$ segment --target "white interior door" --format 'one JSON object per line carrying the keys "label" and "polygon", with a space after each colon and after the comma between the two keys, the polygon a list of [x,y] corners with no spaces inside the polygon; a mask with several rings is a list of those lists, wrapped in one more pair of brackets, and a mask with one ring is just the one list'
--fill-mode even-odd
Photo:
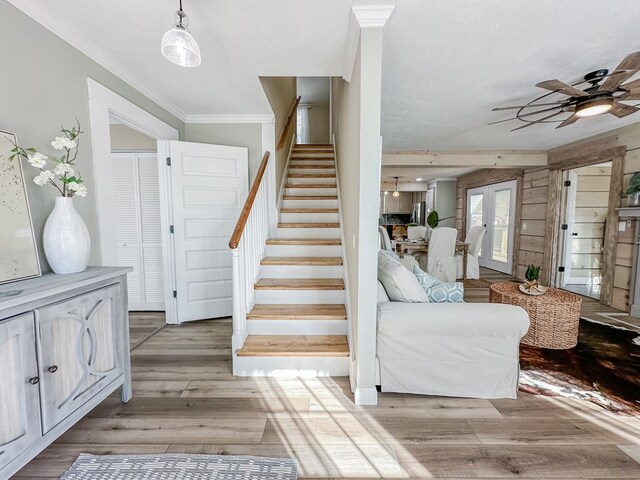
{"label": "white interior door", "polygon": [[467,190],[467,229],[476,226],[485,226],[487,230],[482,243],[479,260],[481,266],[505,273],[511,274],[513,257],[515,207],[516,199],[516,180]]}
{"label": "white interior door", "polygon": [[231,259],[228,242],[248,193],[248,148],[173,141],[159,145],[171,160],[169,170],[171,222],[173,227],[174,289],[178,322],[232,316],[232,282]]}

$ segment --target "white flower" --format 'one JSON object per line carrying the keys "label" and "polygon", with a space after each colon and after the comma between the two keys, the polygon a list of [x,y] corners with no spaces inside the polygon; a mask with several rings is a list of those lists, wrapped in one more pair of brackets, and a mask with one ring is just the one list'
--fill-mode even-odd
{"label": "white flower", "polygon": [[73,168],[67,163],[60,163],[54,168],[54,173],[59,176],[63,176],[66,174],[73,176],[74,172]]}
{"label": "white flower", "polygon": [[76,147],[76,142],[66,137],[55,137],[55,138],[51,143],[52,147],[56,149],[57,150],[61,150],[65,148],[70,149]]}
{"label": "white flower", "polygon": [[46,165],[46,160],[47,162],[48,157],[44,155],[39,152],[36,152],[28,155],[27,158],[29,162],[33,167],[41,169],[42,168]]}
{"label": "white flower", "polygon": [[75,185],[73,189],[70,188],[70,190],[75,192],[75,195],[82,197],[86,197],[88,192],[86,186],[83,184],[78,184],[74,182],[70,182],[68,185],[69,188],[71,184],[75,184]]}
{"label": "white flower", "polygon": [[33,179],[34,183],[41,186],[44,185],[54,178],[56,176],[49,170],[44,170],[38,175]]}

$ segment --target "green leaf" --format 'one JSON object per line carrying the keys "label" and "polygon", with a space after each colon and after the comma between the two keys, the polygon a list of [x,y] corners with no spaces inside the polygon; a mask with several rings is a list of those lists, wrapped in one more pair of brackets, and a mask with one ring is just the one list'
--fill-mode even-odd
{"label": "green leaf", "polygon": [[36,153],[37,151],[38,150],[32,147],[29,148],[28,147],[25,151],[32,153]]}

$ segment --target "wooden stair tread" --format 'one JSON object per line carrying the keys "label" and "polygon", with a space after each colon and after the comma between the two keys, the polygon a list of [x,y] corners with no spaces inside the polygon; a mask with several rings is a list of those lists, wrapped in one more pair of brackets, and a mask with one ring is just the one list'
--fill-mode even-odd
{"label": "wooden stair tread", "polygon": [[246,340],[244,345],[237,353],[238,356],[254,356],[259,357],[263,356],[280,357],[349,357],[349,351],[347,337],[343,335],[249,335]]}
{"label": "wooden stair tread", "polygon": [[323,157],[315,156],[314,157],[310,156],[305,157],[292,155],[291,159],[291,162],[304,161],[330,161],[335,162],[335,159],[333,155]]}
{"label": "wooden stair tread", "polygon": [[331,174],[327,173],[322,173],[296,174],[291,174],[291,173],[286,176],[289,178],[336,178],[336,177],[335,173]]}
{"label": "wooden stair tread", "polygon": [[311,170],[318,169],[334,169],[332,165],[317,165],[315,164],[311,165],[307,165],[301,164],[303,165],[290,165],[289,169],[307,169]]}
{"label": "wooden stair tread", "polygon": [[332,195],[307,196],[301,195],[286,195],[282,198],[285,200],[337,200],[337,196],[336,195],[330,196]]}
{"label": "wooden stair tread", "polygon": [[320,238],[316,239],[306,238],[299,239],[283,238],[271,238],[266,241],[267,245],[311,245],[318,246],[337,245],[341,245],[341,240],[338,238],[333,239],[329,238]]}
{"label": "wooden stair tread", "polygon": [[338,208],[281,208],[280,211],[282,213],[337,213],[339,212]]}
{"label": "wooden stair tread", "polygon": [[300,184],[287,184],[286,183],[285,188],[337,188],[335,184],[325,183],[327,184],[306,184],[302,183]]}
{"label": "wooden stair tread", "polygon": [[316,223],[294,222],[289,223],[278,223],[278,228],[339,228],[341,224],[337,223]]}
{"label": "wooden stair tread", "polygon": [[247,314],[247,320],[271,320],[275,319],[282,320],[346,320],[347,318],[345,307],[343,304],[256,304],[251,312]]}
{"label": "wooden stair tread", "polygon": [[255,290],[344,290],[344,284],[342,278],[261,278],[255,285]]}
{"label": "wooden stair tread", "polygon": [[293,265],[316,266],[338,266],[343,264],[342,258],[338,257],[266,257],[261,260],[261,265]]}

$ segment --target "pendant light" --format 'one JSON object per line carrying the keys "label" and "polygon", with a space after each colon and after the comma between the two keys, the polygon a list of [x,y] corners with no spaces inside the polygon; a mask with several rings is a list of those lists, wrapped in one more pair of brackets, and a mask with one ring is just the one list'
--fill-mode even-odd
{"label": "pendant light", "polygon": [[182,8],[182,0],[179,0],[179,9],[176,13],[175,22],[175,26],[166,32],[162,38],[161,51],[164,57],[170,61],[180,66],[187,67],[197,67],[201,62],[201,56],[199,47],[196,41],[188,30],[189,21],[188,17]]}
{"label": "pendant light", "polygon": [[400,177],[394,177],[395,179],[395,189],[393,193],[393,197],[399,197],[400,195],[399,191],[398,190],[398,178]]}

